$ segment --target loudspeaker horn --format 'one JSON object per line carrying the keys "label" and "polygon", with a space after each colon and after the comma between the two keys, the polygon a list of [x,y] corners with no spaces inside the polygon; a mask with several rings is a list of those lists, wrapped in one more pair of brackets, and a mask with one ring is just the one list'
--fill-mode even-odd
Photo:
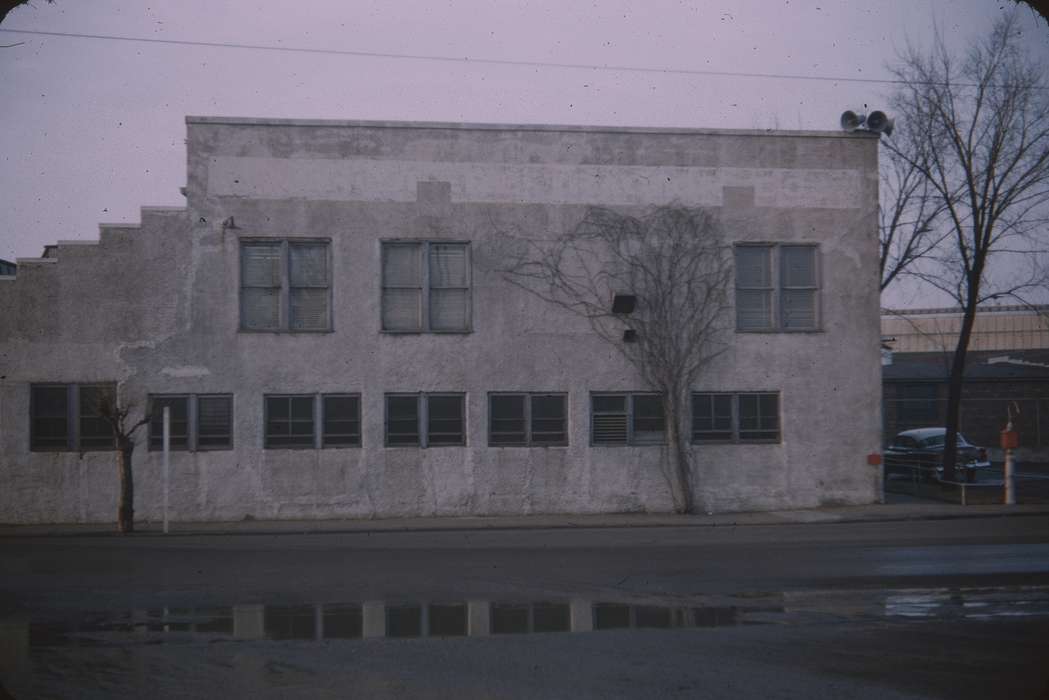
{"label": "loudspeaker horn", "polygon": [[891,119],[883,112],[875,110],[871,112],[866,121],[867,127],[869,130],[880,133],[884,133],[888,136],[891,136],[894,126],[894,120]]}
{"label": "loudspeaker horn", "polygon": [[843,112],[840,119],[841,128],[846,131],[853,131],[859,128],[864,122],[864,118],[850,110]]}

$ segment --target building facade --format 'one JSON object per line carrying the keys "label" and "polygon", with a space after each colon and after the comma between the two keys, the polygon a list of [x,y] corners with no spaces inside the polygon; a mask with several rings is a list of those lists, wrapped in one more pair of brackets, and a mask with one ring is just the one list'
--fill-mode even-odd
{"label": "building facade", "polygon": [[881,494],[880,469],[867,463],[881,443],[877,255],[877,139],[867,134],[276,120],[189,117],[186,208],[144,208],[140,225],[102,225],[98,243],[59,242],[41,259],[18,259],[17,276],[0,279],[0,523],[112,521],[118,486],[111,438],[95,413],[100,395],[114,394],[138,416],[154,416],[135,453],[136,515],[159,520],[162,500],[161,406],[171,414],[170,515],[176,520],[669,511],[673,505],[663,470],[667,450],[659,401],[630,364],[583,320],[517,288],[500,271],[499,229],[542,238],[570,229],[595,205],[629,212],[673,202],[714,211],[735,248],[735,326],[724,352],[693,386],[691,426],[696,503],[713,512],[875,502]]}

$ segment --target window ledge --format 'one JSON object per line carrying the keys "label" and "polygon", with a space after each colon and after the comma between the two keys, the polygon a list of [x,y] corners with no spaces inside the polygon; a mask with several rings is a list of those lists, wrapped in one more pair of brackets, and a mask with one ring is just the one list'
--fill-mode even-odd
{"label": "window ledge", "polygon": [[781,329],[777,328],[761,329],[742,329],[736,328],[734,332],[741,334],[817,334],[826,332],[823,328],[801,329]]}
{"label": "window ledge", "polygon": [[459,330],[408,330],[380,329],[380,333],[384,335],[400,336],[407,335],[467,335],[473,333],[473,329]]}
{"label": "window ledge", "polygon": [[289,330],[285,329],[279,330],[252,329],[238,328],[237,332],[242,334],[255,335],[316,335],[331,334],[335,332],[334,329],[318,330]]}

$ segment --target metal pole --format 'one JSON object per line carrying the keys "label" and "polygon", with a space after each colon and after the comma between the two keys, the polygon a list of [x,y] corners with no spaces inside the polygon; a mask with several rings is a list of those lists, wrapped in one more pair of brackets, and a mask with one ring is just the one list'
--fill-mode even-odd
{"label": "metal pole", "polygon": [[164,406],[163,411],[163,474],[162,478],[163,482],[163,531],[166,535],[169,531],[168,507],[169,509],[169,468],[170,446],[170,406]]}
{"label": "metal pole", "polygon": [[1004,481],[1005,479],[1005,505],[1016,505],[1014,457],[1012,448],[1005,451]]}

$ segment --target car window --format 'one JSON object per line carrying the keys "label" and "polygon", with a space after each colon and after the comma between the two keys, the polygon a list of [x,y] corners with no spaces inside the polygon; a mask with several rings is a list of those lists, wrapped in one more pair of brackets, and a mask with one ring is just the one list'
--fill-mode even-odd
{"label": "car window", "polygon": [[972,446],[972,444],[962,435],[959,432],[957,435],[957,444],[960,446]]}
{"label": "car window", "polygon": [[916,440],[908,436],[898,435],[893,446],[899,448],[913,449],[918,446]]}
{"label": "car window", "polygon": [[931,436],[922,440],[922,446],[927,448],[930,447],[935,447],[942,446],[945,441],[945,435],[940,434]]}

